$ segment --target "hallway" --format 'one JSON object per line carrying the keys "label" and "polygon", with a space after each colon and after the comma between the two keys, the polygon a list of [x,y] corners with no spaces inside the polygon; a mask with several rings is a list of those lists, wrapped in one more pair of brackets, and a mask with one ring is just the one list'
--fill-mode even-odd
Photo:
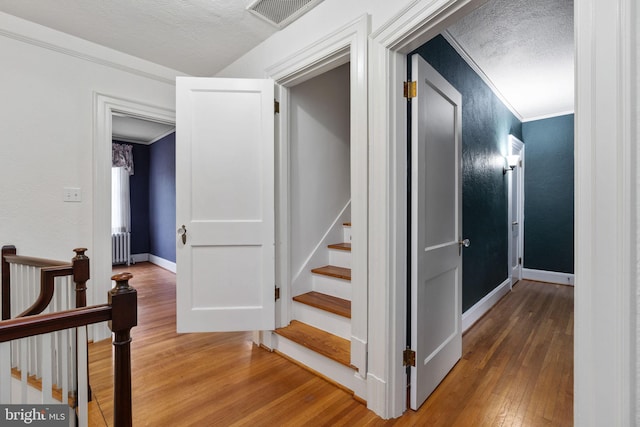
{"label": "hallway", "polygon": [[[572,425],[573,367],[573,287],[522,281],[498,305],[463,336],[463,357],[418,412],[408,411],[399,419],[383,421],[347,393],[280,356],[252,345],[250,332],[226,333],[175,334],[175,275],[147,262],[116,270],[130,271],[134,276],[130,284],[138,290],[138,326],[132,330],[132,386],[134,426],[257,426],[261,425],[362,426],[504,426]],[[107,341],[90,344],[90,380],[95,400],[90,406],[90,426],[111,426],[113,415],[111,343]]]}

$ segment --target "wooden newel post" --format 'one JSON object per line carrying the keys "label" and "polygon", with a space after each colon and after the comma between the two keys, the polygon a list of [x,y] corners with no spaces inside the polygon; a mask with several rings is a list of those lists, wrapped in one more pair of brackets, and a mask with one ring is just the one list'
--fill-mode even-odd
{"label": "wooden newel post", "polygon": [[88,250],[85,248],[78,248],[74,249],[76,256],[72,258],[73,270],[73,279],[75,284],[76,302],[76,308],[86,307],[86,282],[90,279],[89,263],[89,259],[84,253]]}
{"label": "wooden newel post", "polygon": [[130,347],[131,337],[130,332],[131,328],[137,325],[137,291],[129,285],[128,281],[134,276],[127,272],[113,275],[112,279],[117,282],[115,287],[109,292],[108,299],[112,309],[112,319],[108,324],[115,336],[113,343],[115,352],[114,373],[114,427],[132,427],[131,365],[131,354]]}
{"label": "wooden newel post", "polygon": [[17,251],[15,246],[11,245],[7,245],[2,247],[1,253],[2,259],[1,258],[2,272],[1,292],[2,304],[2,320],[7,320],[11,318],[10,285],[10,264],[3,258],[7,255],[16,255]]}

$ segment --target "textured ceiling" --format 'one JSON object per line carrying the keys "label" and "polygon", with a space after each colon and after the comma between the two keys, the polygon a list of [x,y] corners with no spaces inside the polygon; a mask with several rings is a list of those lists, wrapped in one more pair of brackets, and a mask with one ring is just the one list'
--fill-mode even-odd
{"label": "textured ceiling", "polygon": [[[245,9],[253,0],[0,0],[0,11],[148,60],[185,73],[197,76],[212,76],[275,32],[276,28],[254,16]],[[520,118],[527,119],[573,111],[573,0],[491,0],[448,29],[448,34],[482,71]]]}
{"label": "textured ceiling", "polygon": [[0,0],[0,11],[61,31],[194,76],[212,76],[275,32],[276,28],[245,10],[252,0],[5,0]]}
{"label": "textured ceiling", "polygon": [[118,114],[113,114],[112,119],[112,135],[113,139],[128,142],[147,144],[155,142],[175,130],[175,126],[127,116]]}
{"label": "textured ceiling", "polygon": [[561,113],[572,112],[574,108],[574,73],[573,0],[491,0],[449,28],[448,32],[474,61],[513,108],[524,120]]}

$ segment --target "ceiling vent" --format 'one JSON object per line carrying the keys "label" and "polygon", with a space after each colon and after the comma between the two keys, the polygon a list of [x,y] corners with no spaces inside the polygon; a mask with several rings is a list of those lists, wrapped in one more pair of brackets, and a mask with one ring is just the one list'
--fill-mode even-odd
{"label": "ceiling vent", "polygon": [[247,8],[250,12],[264,20],[279,28],[283,28],[320,3],[323,0],[257,0],[250,4]]}

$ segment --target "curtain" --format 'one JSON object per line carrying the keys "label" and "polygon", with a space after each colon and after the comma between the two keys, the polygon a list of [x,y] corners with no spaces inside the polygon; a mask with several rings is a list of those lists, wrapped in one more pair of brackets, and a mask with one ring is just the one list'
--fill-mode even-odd
{"label": "curtain", "polygon": [[130,201],[129,179],[130,175],[126,167],[112,167],[112,187],[111,191],[112,197],[112,233],[125,232],[130,232],[131,228]]}
{"label": "curtain", "polygon": [[133,154],[132,149],[133,149],[132,145],[112,143],[112,167],[124,167],[130,175],[134,175]]}

